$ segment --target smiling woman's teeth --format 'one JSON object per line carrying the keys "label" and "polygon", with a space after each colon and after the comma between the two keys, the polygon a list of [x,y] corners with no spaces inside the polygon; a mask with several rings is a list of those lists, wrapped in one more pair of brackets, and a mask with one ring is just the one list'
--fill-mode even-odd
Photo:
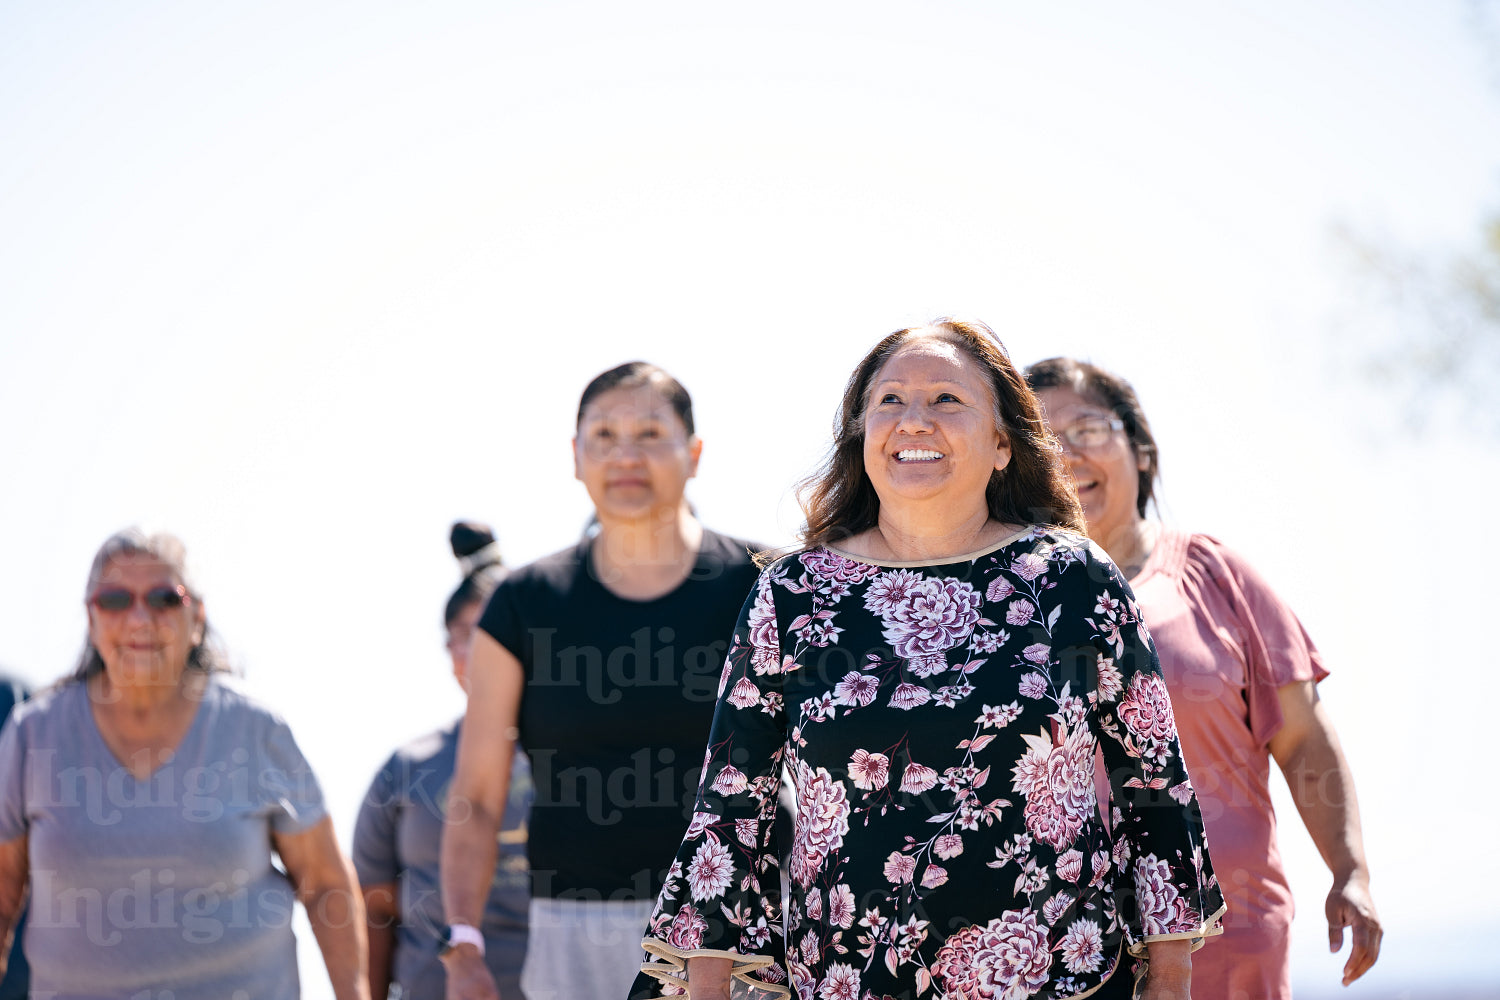
{"label": "smiling woman's teeth", "polygon": [[909,449],[898,452],[896,457],[900,461],[929,461],[941,459],[943,455],[937,451],[914,449]]}

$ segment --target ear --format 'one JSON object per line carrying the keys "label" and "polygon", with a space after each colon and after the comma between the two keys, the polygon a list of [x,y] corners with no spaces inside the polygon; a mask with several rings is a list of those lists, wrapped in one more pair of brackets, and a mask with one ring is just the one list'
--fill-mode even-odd
{"label": "ear", "polygon": [[574,476],[575,480],[582,481],[581,464],[579,457],[579,448],[580,446],[578,437],[575,435],[571,440],[571,445],[574,469]]}
{"label": "ear", "polygon": [[689,465],[688,479],[696,477],[699,463],[703,446],[702,439],[695,435],[688,441]]}
{"label": "ear", "polygon": [[1001,432],[996,446],[995,471],[1003,471],[1010,463],[1012,456],[1012,448],[1007,434]]}
{"label": "ear", "polygon": [[206,632],[206,608],[200,600],[194,599],[193,604],[194,616],[192,634],[194,646],[200,645],[204,640]]}
{"label": "ear", "polygon": [[1137,469],[1143,472],[1148,470],[1150,466],[1150,454],[1149,449],[1137,448],[1135,450]]}

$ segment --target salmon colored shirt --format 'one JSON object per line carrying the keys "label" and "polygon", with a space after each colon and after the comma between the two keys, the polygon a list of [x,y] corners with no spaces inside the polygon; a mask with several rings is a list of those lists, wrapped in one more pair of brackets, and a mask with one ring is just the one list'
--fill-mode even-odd
{"label": "salmon colored shirt", "polygon": [[1283,724],[1277,691],[1282,685],[1327,677],[1320,656],[1298,619],[1244,560],[1212,537],[1164,528],[1144,569],[1131,583],[1154,641],[1171,697],[1184,756],[1200,803],[1210,851],[1228,911],[1223,920],[1224,934],[1192,956],[1193,1000],[1256,1000],[1291,997],[1288,955],[1293,903],[1276,840],[1274,811],[1269,789],[1270,741]]}

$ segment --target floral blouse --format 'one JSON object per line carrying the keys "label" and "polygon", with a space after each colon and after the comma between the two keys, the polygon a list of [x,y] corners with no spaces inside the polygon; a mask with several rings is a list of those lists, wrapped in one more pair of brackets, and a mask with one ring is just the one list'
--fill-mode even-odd
{"label": "floral blouse", "polygon": [[[730,644],[693,820],[667,877],[643,945],[650,956],[632,996],[685,993],[688,956],[731,957],[736,995],[828,1000],[1063,997],[1086,994],[1108,978],[1125,951],[1143,957],[1145,942],[1216,934],[1223,907],[1154,649],[1129,589],[1111,562],[1079,534],[1034,526],[985,552],[940,565],[874,564],[821,548],[783,558],[762,572]],[[774,821],[783,768],[796,791],[793,843],[777,843]],[[1101,754],[1111,793],[1107,810],[1096,800],[1096,755]]]}

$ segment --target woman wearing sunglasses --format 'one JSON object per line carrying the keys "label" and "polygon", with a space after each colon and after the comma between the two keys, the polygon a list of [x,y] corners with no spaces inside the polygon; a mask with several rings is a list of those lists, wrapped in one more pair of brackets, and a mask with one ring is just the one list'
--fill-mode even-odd
{"label": "woman wearing sunglasses", "polygon": [[25,938],[33,995],[64,997],[295,998],[299,993],[295,944],[290,925],[295,902],[304,904],[338,1000],[368,1000],[363,923],[357,889],[339,849],[316,780],[285,723],[224,680],[221,658],[210,643],[204,604],[185,576],[183,545],[173,537],[128,530],[106,540],[94,559],[87,585],[88,636],[75,674],[20,708],[0,739],[0,942],[9,937],[18,906],[31,895]]}
{"label": "woman wearing sunglasses", "polygon": [[1292,896],[1279,856],[1269,785],[1269,761],[1273,758],[1286,777],[1303,821],[1335,877],[1325,905],[1331,946],[1339,948],[1346,927],[1352,927],[1352,946],[1342,979],[1346,986],[1369,969],[1378,957],[1382,933],[1370,891],[1352,775],[1329,717],[1319,702],[1316,685],[1327,674],[1322,659],[1293,613],[1242,558],[1210,536],[1172,529],[1145,517],[1158,473],[1158,452],[1149,422],[1132,387],[1122,378],[1086,362],[1054,357],[1031,366],[1026,374],[1064,451],[1084,512],[1089,536],[1103,547],[1131,581],[1156,644],[1228,909],[1221,941],[1192,962],[1192,995],[1197,999],[1291,997],[1288,956]]}

